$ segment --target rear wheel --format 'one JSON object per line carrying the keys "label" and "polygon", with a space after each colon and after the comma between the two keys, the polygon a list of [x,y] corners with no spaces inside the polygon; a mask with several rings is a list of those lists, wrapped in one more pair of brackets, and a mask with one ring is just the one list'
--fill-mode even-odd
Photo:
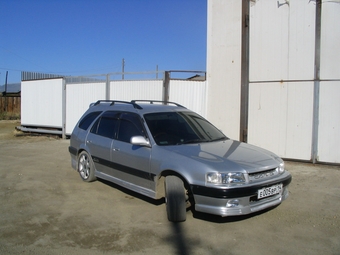
{"label": "rear wheel", "polygon": [[182,180],[176,176],[167,176],[165,179],[165,192],[166,208],[167,212],[168,220],[174,222],[181,222],[186,220],[186,198],[184,185]]}
{"label": "rear wheel", "polygon": [[95,170],[94,169],[94,165],[92,159],[89,154],[85,151],[83,151],[79,154],[78,159],[78,171],[82,179],[87,182],[91,182],[95,180],[96,180],[95,173],[94,175]]}

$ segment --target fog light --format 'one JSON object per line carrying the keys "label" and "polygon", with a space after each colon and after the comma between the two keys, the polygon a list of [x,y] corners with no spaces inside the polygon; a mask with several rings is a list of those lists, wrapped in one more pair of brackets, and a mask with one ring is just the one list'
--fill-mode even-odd
{"label": "fog light", "polygon": [[237,207],[239,204],[239,200],[238,199],[234,199],[232,200],[228,200],[226,204],[227,209],[228,208]]}

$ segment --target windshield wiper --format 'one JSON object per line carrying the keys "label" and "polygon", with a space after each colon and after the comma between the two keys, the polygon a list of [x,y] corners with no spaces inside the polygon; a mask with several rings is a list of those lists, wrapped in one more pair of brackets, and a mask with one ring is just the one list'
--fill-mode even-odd
{"label": "windshield wiper", "polygon": [[226,140],[229,138],[227,137],[223,136],[225,137],[215,138],[217,139],[212,139],[211,142],[219,141]]}
{"label": "windshield wiper", "polygon": [[203,142],[207,142],[210,140],[202,139],[193,139],[189,140],[177,143],[179,145],[184,144],[199,143]]}

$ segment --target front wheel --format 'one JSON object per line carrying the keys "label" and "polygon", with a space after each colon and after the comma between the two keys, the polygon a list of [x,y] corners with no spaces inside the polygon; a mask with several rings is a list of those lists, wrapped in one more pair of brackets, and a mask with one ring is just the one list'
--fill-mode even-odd
{"label": "front wheel", "polygon": [[78,160],[78,171],[80,175],[80,176],[84,181],[89,182],[95,181],[96,179],[94,172],[95,172],[94,165],[91,157],[90,156],[86,151],[82,151],[79,155]]}
{"label": "front wheel", "polygon": [[186,220],[186,198],[184,185],[182,180],[176,176],[167,176],[165,179],[165,197],[168,220],[174,222],[181,222]]}

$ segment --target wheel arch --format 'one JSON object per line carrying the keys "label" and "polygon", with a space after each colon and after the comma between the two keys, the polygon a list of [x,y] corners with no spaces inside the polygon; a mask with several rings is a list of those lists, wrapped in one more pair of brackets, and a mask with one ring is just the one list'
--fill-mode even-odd
{"label": "wheel arch", "polygon": [[76,169],[78,172],[78,165],[79,155],[84,151],[86,151],[88,154],[88,151],[83,147],[79,147],[79,148],[76,152],[76,156],[75,154],[76,158]]}
{"label": "wheel arch", "polygon": [[165,197],[165,191],[164,186],[165,178],[170,175],[175,176],[181,179],[183,182],[185,189],[189,192],[187,193],[192,194],[192,191],[189,183],[186,177],[174,170],[170,169],[166,169],[165,171],[164,169],[158,177],[156,190],[157,198],[161,198]]}

